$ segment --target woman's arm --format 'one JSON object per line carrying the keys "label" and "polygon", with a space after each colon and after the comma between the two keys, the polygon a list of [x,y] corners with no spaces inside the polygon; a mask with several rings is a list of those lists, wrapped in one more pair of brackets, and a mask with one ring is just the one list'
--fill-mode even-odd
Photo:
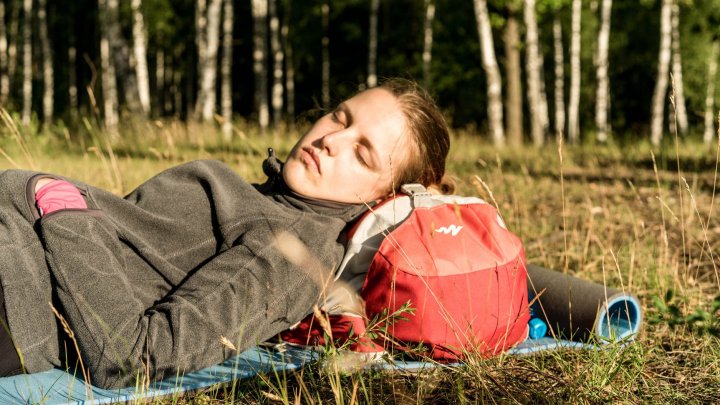
{"label": "woman's arm", "polygon": [[50,269],[58,285],[58,296],[64,313],[77,339],[83,360],[89,370],[92,383],[102,387],[131,386],[147,372],[152,380],[170,377],[217,363],[233,354],[219,342],[221,336],[227,337],[241,351],[287,328],[304,317],[317,300],[321,290],[319,284],[320,274],[329,277],[329,271],[319,268],[332,269],[343,252],[332,240],[325,245],[312,246],[312,255],[317,257],[322,265],[304,270],[288,261],[275,247],[272,227],[259,220],[242,235],[242,243],[231,247],[202,266],[171,294],[148,309],[133,295],[133,286],[124,275],[123,247],[111,222],[99,211],[60,211],[42,218],[41,230]]}

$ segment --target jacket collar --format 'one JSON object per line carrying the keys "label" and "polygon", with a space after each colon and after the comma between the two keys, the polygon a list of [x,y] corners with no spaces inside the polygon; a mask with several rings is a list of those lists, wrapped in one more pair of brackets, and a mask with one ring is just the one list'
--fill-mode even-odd
{"label": "jacket collar", "polygon": [[273,149],[268,147],[268,158],[264,160],[262,166],[265,174],[268,178],[266,182],[255,186],[258,191],[284,205],[293,207],[302,211],[307,211],[322,215],[338,218],[346,222],[350,222],[362,215],[375,202],[368,204],[361,204],[345,203],[334,201],[308,197],[291,190],[286,184],[282,176],[282,172],[283,162],[277,158]]}

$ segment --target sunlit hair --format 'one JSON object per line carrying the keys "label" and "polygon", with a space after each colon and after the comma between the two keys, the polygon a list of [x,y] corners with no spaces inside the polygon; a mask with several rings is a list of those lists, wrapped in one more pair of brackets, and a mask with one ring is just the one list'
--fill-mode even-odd
{"label": "sunlit hair", "polygon": [[412,150],[408,158],[393,173],[395,190],[406,183],[420,183],[427,187],[432,187],[444,194],[448,194],[454,192],[454,182],[445,176],[446,159],[450,146],[449,130],[445,119],[439,108],[427,91],[413,81],[397,78],[391,78],[383,81],[378,87],[387,90],[397,98],[406,119],[408,130],[412,135]]}

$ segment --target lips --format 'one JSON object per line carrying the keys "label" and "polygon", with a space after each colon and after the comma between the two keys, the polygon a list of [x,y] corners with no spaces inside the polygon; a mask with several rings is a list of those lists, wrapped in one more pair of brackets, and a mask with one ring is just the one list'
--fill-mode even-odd
{"label": "lips", "polygon": [[319,173],[321,173],[321,167],[319,157],[315,151],[315,150],[309,147],[305,147],[301,150],[303,151],[302,158],[305,163],[309,166],[312,166]]}

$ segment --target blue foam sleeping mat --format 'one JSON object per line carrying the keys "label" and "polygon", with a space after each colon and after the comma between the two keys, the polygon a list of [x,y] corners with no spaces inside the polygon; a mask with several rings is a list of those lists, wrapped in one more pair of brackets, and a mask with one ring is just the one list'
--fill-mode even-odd
{"label": "blue foam sleeping mat", "polygon": [[[0,378],[0,404],[11,404],[40,403],[49,405],[74,403],[81,404],[99,404],[132,401],[165,396],[171,396],[208,387],[220,383],[225,383],[254,376],[258,374],[273,371],[287,371],[298,370],[305,365],[318,359],[317,351],[288,346],[281,352],[269,347],[255,347],[227,360],[220,364],[187,374],[151,384],[150,388],[136,387],[108,390],[85,385],[80,372],[74,375],[59,369],[36,373]],[[626,342],[633,339],[639,329],[641,321],[640,305],[634,297],[627,296],[622,299],[622,307],[631,309],[622,312],[620,317],[608,306],[611,311],[601,310],[599,315],[595,332],[609,342],[614,341]],[[528,355],[561,348],[580,349],[599,349],[587,343],[543,337],[538,339],[528,339],[508,352],[511,355]],[[377,363],[373,363],[370,367],[382,369],[417,370],[435,367],[438,363],[418,361],[384,361]]]}

